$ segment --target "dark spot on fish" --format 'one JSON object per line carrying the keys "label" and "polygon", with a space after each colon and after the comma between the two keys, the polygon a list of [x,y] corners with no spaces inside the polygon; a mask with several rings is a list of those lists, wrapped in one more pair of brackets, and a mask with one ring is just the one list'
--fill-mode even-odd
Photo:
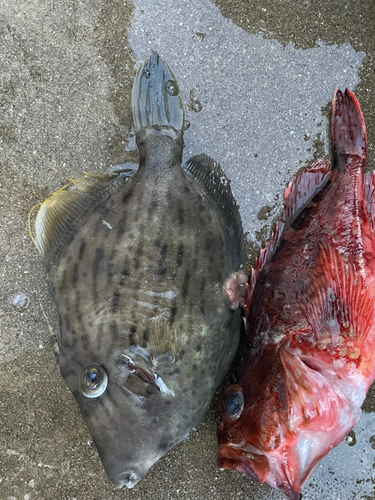
{"label": "dark spot on fish", "polygon": [[126,224],[127,214],[125,210],[124,212],[118,223],[116,235],[117,239],[118,239],[123,235],[125,231],[125,226]]}
{"label": "dark spot on fish", "polygon": [[194,389],[192,392],[192,396],[195,396],[196,395],[196,391]]}
{"label": "dark spot on fish", "polygon": [[99,271],[99,266],[102,259],[103,259],[104,253],[102,248],[97,248],[95,254],[95,256],[92,271],[92,275],[93,281],[96,281]]}
{"label": "dark spot on fish", "polygon": [[119,335],[118,331],[118,327],[117,323],[113,322],[112,324],[111,322],[110,328],[113,342],[114,341],[116,341],[118,339]]}
{"label": "dark spot on fish", "polygon": [[181,266],[183,260],[184,250],[184,246],[185,245],[181,244],[178,246],[177,255],[177,266]]}
{"label": "dark spot on fish", "polygon": [[143,333],[143,339],[146,345],[148,344],[150,337],[150,330],[147,326],[147,329],[146,327]]}
{"label": "dark spot on fish", "polygon": [[175,376],[179,374],[180,374],[181,370],[178,368],[170,372],[168,372],[168,376]]}
{"label": "dark spot on fish", "polygon": [[130,330],[131,334],[135,334],[137,330],[137,328],[134,324],[133,326],[131,326]]}
{"label": "dark spot on fish", "polygon": [[108,386],[107,387],[105,391],[106,394],[109,398],[111,396],[111,392]]}
{"label": "dark spot on fish", "polygon": [[86,242],[84,238],[83,240],[82,238],[81,243],[79,250],[79,260],[82,260],[85,250],[86,246]]}
{"label": "dark spot on fish", "polygon": [[179,202],[177,208],[177,214],[178,222],[180,226],[183,226],[185,221],[184,215],[184,211],[183,206],[181,202]]}
{"label": "dark spot on fish", "polygon": [[115,313],[119,305],[120,299],[120,295],[119,291],[116,290],[113,294],[112,301],[112,312]]}
{"label": "dark spot on fish", "polygon": [[126,204],[131,197],[133,193],[133,189],[132,189],[128,191],[129,192],[125,194],[122,199],[123,204]]}
{"label": "dark spot on fish", "polygon": [[197,367],[197,365],[195,364],[192,365],[192,370],[195,371]]}
{"label": "dark spot on fish", "polygon": [[125,258],[124,267],[122,271],[122,275],[120,281],[120,285],[123,286],[130,276],[130,264],[127,258],[126,260]]}
{"label": "dark spot on fish", "polygon": [[153,198],[148,208],[148,216],[151,217],[156,209],[158,205],[158,200]]}
{"label": "dark spot on fish", "polygon": [[82,275],[85,279],[87,277],[87,273],[85,270]]}
{"label": "dark spot on fish", "polygon": [[171,405],[171,401],[167,400],[166,402],[165,400],[165,405],[167,406]]}
{"label": "dark spot on fish", "polygon": [[161,241],[159,237],[155,240],[154,246],[158,248],[161,246]]}
{"label": "dark spot on fish", "polygon": [[182,359],[185,353],[185,349],[184,351],[183,349],[179,351],[179,355],[180,359]]}
{"label": "dark spot on fish", "polygon": [[165,264],[166,257],[167,253],[168,245],[164,243],[161,248],[160,253],[160,258],[158,264],[158,272],[159,276],[165,276],[167,269],[164,264]]}
{"label": "dark spot on fish", "polygon": [[186,186],[185,185],[184,191],[189,194],[190,192],[190,188]]}
{"label": "dark spot on fish", "polygon": [[79,267],[77,262],[74,266],[73,271],[72,279],[72,283],[73,287],[75,287],[78,281],[78,271]]}
{"label": "dark spot on fish", "polygon": [[[184,280],[182,286],[181,294],[183,299],[184,304],[187,296],[188,292],[190,276],[190,272],[188,268],[185,273]],[[196,267],[193,268],[196,269]]]}
{"label": "dark spot on fish", "polygon": [[66,280],[67,270],[65,269],[63,273],[61,285],[61,288],[64,289],[66,285]]}
{"label": "dark spot on fish", "polygon": [[77,319],[81,322],[82,316],[80,309],[80,293],[81,292],[77,291],[75,299],[75,311]]}
{"label": "dark spot on fish", "polygon": [[210,250],[211,244],[211,240],[212,242],[211,238],[206,238],[205,243],[205,250],[208,251]]}
{"label": "dark spot on fish", "polygon": [[114,265],[110,263],[108,264],[107,273],[107,283],[110,284],[112,282],[113,272]]}
{"label": "dark spot on fish", "polygon": [[196,350],[197,352],[201,352],[202,347],[201,344],[198,344],[196,348]]}
{"label": "dark spot on fish", "polygon": [[170,313],[169,324],[173,324],[175,320],[177,310],[177,306],[175,298],[172,303]]}
{"label": "dark spot on fish", "polygon": [[69,255],[66,262],[69,263],[72,261],[72,257],[73,256]]}
{"label": "dark spot on fish", "polygon": [[87,334],[85,334],[81,336],[81,339],[83,343],[87,343],[88,342],[88,338]]}
{"label": "dark spot on fish", "polygon": [[[71,333],[73,336],[76,336],[76,331],[77,330],[73,329],[72,328]],[[75,338],[74,341],[74,346],[77,340]]]}
{"label": "dark spot on fish", "polygon": [[144,234],[145,230],[145,228],[144,224],[141,224],[139,230],[139,231],[141,235]]}
{"label": "dark spot on fish", "polygon": [[64,320],[65,330],[68,332],[70,329],[70,322],[69,315],[67,314],[64,315]]}

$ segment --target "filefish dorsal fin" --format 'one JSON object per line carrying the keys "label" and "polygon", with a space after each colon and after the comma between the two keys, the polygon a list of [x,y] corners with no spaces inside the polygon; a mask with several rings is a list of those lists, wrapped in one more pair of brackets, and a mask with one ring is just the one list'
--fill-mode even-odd
{"label": "filefish dorsal fin", "polygon": [[129,179],[135,170],[128,169],[126,170],[119,170],[103,174],[95,175],[86,174],[81,178],[77,180],[73,180],[68,184],[53,194],[42,203],[37,214],[35,221],[33,239],[36,246],[46,262],[52,262],[56,254],[63,244],[66,239],[73,233],[78,223],[86,211],[108,195],[119,185]]}
{"label": "filefish dorsal fin", "polygon": [[218,163],[205,154],[192,157],[183,167],[195,180],[201,184],[205,192],[217,206],[225,225],[234,268],[238,269],[242,262],[244,237],[239,210],[232,193],[229,180]]}

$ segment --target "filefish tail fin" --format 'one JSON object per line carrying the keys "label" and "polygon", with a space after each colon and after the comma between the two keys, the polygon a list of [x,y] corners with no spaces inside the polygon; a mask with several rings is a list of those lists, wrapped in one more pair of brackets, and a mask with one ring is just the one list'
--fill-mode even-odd
{"label": "filefish tail fin", "polygon": [[143,62],[138,71],[134,80],[132,95],[132,104],[133,122],[135,134],[148,127],[171,127],[182,134],[184,116],[182,100],[177,82],[173,74],[168,66],[159,56],[155,51],[151,56]]}
{"label": "filefish tail fin", "polygon": [[336,89],[334,95],[332,102],[332,141],[334,154],[337,155],[343,154],[359,156],[365,160],[367,155],[367,146],[366,129],[363,115],[358,101],[352,92],[348,89],[343,92]]}

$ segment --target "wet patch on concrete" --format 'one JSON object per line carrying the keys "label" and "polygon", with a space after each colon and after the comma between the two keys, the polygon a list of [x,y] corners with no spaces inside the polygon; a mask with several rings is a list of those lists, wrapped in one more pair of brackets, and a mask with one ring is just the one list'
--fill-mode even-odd
{"label": "wet patch on concrete", "polygon": [[[349,1],[335,0],[328,2],[324,0],[300,0],[283,3],[281,9],[279,3],[272,0],[265,0],[261,2],[250,0],[234,0],[230,2],[223,0],[212,1],[221,11],[224,17],[229,18],[237,25],[249,33],[254,34],[261,33],[264,38],[277,40],[284,46],[291,42],[298,48],[306,50],[317,46],[318,40],[322,40],[327,45],[339,45],[349,42],[356,52],[365,52],[366,56],[359,71],[360,81],[355,90],[363,111],[368,130],[368,145],[369,163],[374,169],[375,161],[375,122],[374,95],[375,67],[374,63],[375,49],[375,40],[373,34],[375,19],[375,7],[372,0],[359,0],[355,2]],[[342,67],[343,73],[347,68]]]}
{"label": "wet patch on concrete", "polygon": [[[250,242],[256,240],[255,231],[260,231],[262,225],[256,215],[262,206],[273,204],[278,194],[281,209],[283,189],[296,171],[319,152],[328,152],[327,127],[328,121],[322,114],[322,110],[332,98],[335,87],[355,87],[360,81],[358,73],[365,57],[365,52],[356,52],[350,43],[328,45],[318,39],[312,48],[297,48],[292,42],[285,46],[276,39],[265,38],[262,34],[250,34],[237,26],[208,1],[196,0],[181,5],[169,0],[156,8],[153,0],[136,0],[133,20],[129,39],[138,63],[156,49],[171,66],[180,86],[190,127],[186,132],[184,158],[204,152],[219,162],[231,180],[233,192],[240,207],[244,229]],[[202,109],[198,113],[190,109],[191,92],[194,88],[194,99],[201,103]]]}

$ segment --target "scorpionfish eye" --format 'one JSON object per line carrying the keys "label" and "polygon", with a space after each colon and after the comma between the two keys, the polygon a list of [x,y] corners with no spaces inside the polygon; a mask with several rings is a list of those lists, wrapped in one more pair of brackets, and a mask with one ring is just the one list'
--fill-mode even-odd
{"label": "scorpionfish eye", "polygon": [[83,370],[81,378],[81,390],[84,395],[89,398],[96,398],[100,396],[106,389],[108,382],[108,378],[106,373],[102,367],[98,365],[90,365]]}
{"label": "scorpionfish eye", "polygon": [[223,396],[222,403],[222,407],[223,417],[229,422],[233,422],[237,420],[240,416],[243,410],[244,406],[244,398],[241,386],[237,385],[235,386],[229,386],[226,390]]}

